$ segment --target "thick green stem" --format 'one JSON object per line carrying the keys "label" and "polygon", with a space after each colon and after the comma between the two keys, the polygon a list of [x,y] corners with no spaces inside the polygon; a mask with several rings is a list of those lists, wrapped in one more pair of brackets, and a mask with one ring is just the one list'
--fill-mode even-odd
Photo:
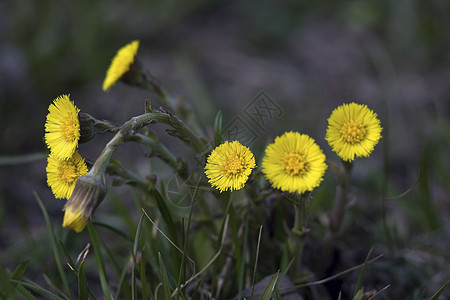
{"label": "thick green stem", "polygon": [[329,225],[326,233],[322,240],[321,247],[321,251],[317,258],[317,270],[318,274],[323,274],[330,265],[335,242],[343,220],[347,203],[347,199],[349,180],[352,164],[351,162],[342,161],[342,166],[338,167],[333,164],[332,168],[335,172],[336,178],[338,183],[336,191],[334,206],[329,219]]}
{"label": "thick green stem", "polygon": [[294,277],[298,275],[302,267],[302,259],[304,243],[307,234],[309,230],[306,228],[307,212],[307,204],[309,193],[307,194],[302,194],[297,196],[294,201],[295,216],[294,217],[294,224],[289,237],[288,242],[288,248],[291,256],[295,257],[295,263],[292,271]]}
{"label": "thick green stem", "polygon": [[305,233],[306,215],[306,200],[307,200],[305,196],[301,195],[298,200],[298,201],[294,206],[295,210],[295,214],[294,225],[292,231],[293,233],[298,235],[302,235]]}
{"label": "thick green stem", "polygon": [[[95,162],[90,172],[93,175],[104,174],[111,158],[118,146],[122,144],[126,139],[127,137],[135,135],[141,138],[146,137],[136,132],[140,128],[145,125],[158,122],[168,124],[174,129],[167,132],[181,139],[193,148],[196,153],[200,153],[207,145],[196,135],[176,116],[166,112],[160,111],[155,112],[149,112],[132,118],[121,126],[119,131],[115,135],[107,144]],[[158,148],[159,154],[172,166],[178,171],[178,163],[168,150],[161,146]]]}
{"label": "thick green stem", "polygon": [[340,170],[339,174],[336,175],[338,180],[338,184],[336,192],[336,196],[333,210],[330,215],[330,230],[335,233],[339,231],[344,215],[347,202],[348,185],[352,163],[342,161],[343,168]]}

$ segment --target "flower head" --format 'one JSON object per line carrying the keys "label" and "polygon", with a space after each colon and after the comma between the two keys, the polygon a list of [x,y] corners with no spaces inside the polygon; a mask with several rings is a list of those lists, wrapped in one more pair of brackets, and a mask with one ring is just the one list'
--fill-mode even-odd
{"label": "flower head", "polygon": [[139,41],[135,40],[119,49],[112,61],[106,73],[106,76],[103,83],[103,90],[108,91],[117,81],[121,79],[122,76],[130,70],[131,66],[134,62],[139,46]]}
{"label": "flower head", "polygon": [[61,95],[53,101],[53,102],[49,107],[49,112],[46,119],[45,128],[45,140],[47,145],[55,156],[60,159],[67,159],[71,157],[77,148],[80,135],[80,124],[78,118],[79,110],[70,99],[68,95]]}
{"label": "flower head", "polygon": [[47,182],[53,193],[55,197],[60,199],[65,198],[69,198],[74,190],[76,182],[79,177],[88,173],[88,170],[83,158],[77,151],[68,159],[59,159],[52,151],[48,158],[48,162],[46,170],[47,174]]}
{"label": "flower head", "polygon": [[79,233],[80,232],[84,229],[88,222],[88,219],[83,218],[84,212],[83,210],[74,210],[74,208],[69,206],[69,207],[65,208],[64,212],[63,227],[74,230],[75,231]]}
{"label": "flower head", "polygon": [[325,156],[320,148],[313,139],[306,135],[295,132],[286,132],[281,136],[277,137],[273,143],[267,146],[262,164],[262,171],[273,187],[288,192],[294,192],[303,193],[307,191],[311,191],[320,184],[326,169]]}
{"label": "flower head", "polygon": [[64,207],[64,214],[63,227],[79,232],[83,230],[87,224],[91,219],[94,212],[103,199],[106,193],[106,187],[104,174],[93,174],[92,169],[91,172],[79,178],[76,183],[75,189]]}
{"label": "flower head", "polygon": [[209,180],[210,184],[221,192],[229,190],[239,190],[244,186],[253,168],[255,168],[255,161],[253,153],[246,147],[241,144],[237,141],[229,142],[227,141],[215,148],[209,156],[205,168],[205,173]]}
{"label": "flower head", "polygon": [[351,103],[341,105],[334,110],[328,120],[328,126],[326,134],[326,139],[332,148],[342,160],[352,162],[355,157],[368,157],[381,137],[382,128],[376,114],[365,105]]}

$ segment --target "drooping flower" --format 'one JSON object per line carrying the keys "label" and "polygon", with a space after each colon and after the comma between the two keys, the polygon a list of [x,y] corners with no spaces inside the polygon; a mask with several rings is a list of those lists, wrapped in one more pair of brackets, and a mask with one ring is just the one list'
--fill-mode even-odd
{"label": "drooping flower", "polygon": [[303,193],[312,190],[319,185],[323,178],[327,166],[325,162],[325,156],[320,148],[313,139],[307,135],[296,132],[286,132],[281,136],[277,137],[273,143],[267,146],[262,164],[262,171],[273,187],[282,191]]}
{"label": "drooping flower", "polygon": [[229,142],[227,141],[215,148],[209,156],[205,168],[205,173],[212,187],[219,189],[221,193],[228,190],[232,191],[241,189],[245,184],[255,165],[255,159],[253,153],[246,147],[236,141]]}
{"label": "drooping flower", "polygon": [[80,136],[80,125],[78,117],[79,110],[70,99],[68,95],[61,95],[53,101],[53,102],[49,107],[49,112],[46,119],[45,128],[45,140],[48,147],[53,155],[60,159],[67,159],[71,157],[77,149]]}
{"label": "drooping flower", "polygon": [[96,208],[102,201],[106,193],[106,185],[104,175],[103,173],[95,174],[92,171],[78,179],[72,194],[64,207],[64,212],[63,227],[79,232],[83,230],[92,217]]}
{"label": "drooping flower", "polygon": [[53,152],[49,155],[48,159],[48,163],[46,168],[47,176],[47,185],[51,188],[55,198],[61,199],[65,198],[68,199],[71,195],[75,187],[76,182],[79,177],[88,173],[88,170],[84,160],[78,152],[77,150],[69,159],[59,159]]}
{"label": "drooping flower", "polygon": [[103,83],[103,90],[108,91],[117,81],[121,79],[123,75],[129,71],[131,67],[135,60],[136,55],[139,47],[139,41],[135,40],[124,46],[120,49],[118,51],[114,57],[106,73],[106,76]]}
{"label": "drooping flower", "polygon": [[375,113],[365,105],[354,103],[344,104],[336,108],[328,119],[328,126],[325,139],[327,140],[332,149],[342,160],[351,162],[356,157],[368,157],[380,139],[382,129],[380,125],[380,121]]}

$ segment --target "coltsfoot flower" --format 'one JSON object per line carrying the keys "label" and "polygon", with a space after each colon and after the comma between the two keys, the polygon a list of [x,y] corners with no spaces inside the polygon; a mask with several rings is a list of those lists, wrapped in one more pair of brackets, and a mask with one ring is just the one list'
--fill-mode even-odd
{"label": "coltsfoot flower", "polygon": [[95,175],[89,172],[88,174],[78,178],[74,191],[64,207],[64,212],[63,227],[79,232],[83,230],[87,224],[91,219],[94,212],[97,207],[101,202],[106,194],[106,187],[104,174],[99,174]]}
{"label": "coltsfoot flower", "polygon": [[229,142],[227,141],[215,148],[209,156],[205,168],[205,173],[209,180],[211,186],[220,190],[220,192],[230,190],[232,191],[241,189],[245,184],[255,165],[255,159],[253,153],[246,147],[236,141]]}
{"label": "coltsfoot flower", "polygon": [[79,233],[80,232],[84,229],[88,222],[88,218],[84,218],[84,211],[82,210],[74,210],[74,208],[70,206],[65,208],[64,212],[63,227],[73,230]]}
{"label": "coltsfoot flower", "polygon": [[45,141],[52,154],[59,159],[69,159],[73,155],[77,148],[80,137],[80,125],[78,117],[79,110],[70,99],[68,95],[61,95],[53,101],[53,102],[49,107],[49,112],[46,119],[45,128]]}
{"label": "coltsfoot flower", "polygon": [[67,199],[71,196],[78,178],[88,173],[88,170],[84,160],[78,152],[77,150],[69,159],[59,159],[52,151],[48,158],[48,163],[46,168],[48,185],[57,199]]}
{"label": "coltsfoot flower", "polygon": [[136,55],[139,47],[139,41],[135,40],[124,46],[120,49],[118,51],[114,57],[106,73],[106,76],[103,83],[103,90],[108,91],[115,83],[121,79],[123,75],[129,71],[131,67],[135,60]]}
{"label": "coltsfoot flower", "polygon": [[296,132],[286,132],[281,136],[277,137],[273,143],[267,146],[262,164],[262,171],[273,187],[282,191],[303,193],[309,191],[311,191],[321,183],[327,166],[325,162],[325,156],[320,148],[313,139],[307,135]]}
{"label": "coltsfoot flower", "polygon": [[342,160],[351,162],[356,157],[368,157],[380,139],[382,129],[380,125],[380,121],[375,113],[365,105],[353,103],[348,104],[344,104],[336,108],[328,119],[328,126],[325,138],[334,151]]}

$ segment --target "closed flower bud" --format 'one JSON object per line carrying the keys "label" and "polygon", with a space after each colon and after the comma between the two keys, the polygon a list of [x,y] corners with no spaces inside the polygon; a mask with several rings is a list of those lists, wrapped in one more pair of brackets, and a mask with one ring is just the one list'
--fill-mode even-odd
{"label": "closed flower bud", "polygon": [[108,121],[103,120],[99,120],[86,113],[79,113],[80,132],[80,136],[79,143],[83,143],[87,142],[93,138],[98,134],[103,133],[107,131],[113,130],[119,126]]}
{"label": "closed flower bud", "polygon": [[104,175],[98,176],[89,173],[77,179],[74,191],[64,207],[65,215],[64,213],[63,227],[79,232],[83,230],[92,217],[96,208],[102,201],[106,194],[106,187]]}

